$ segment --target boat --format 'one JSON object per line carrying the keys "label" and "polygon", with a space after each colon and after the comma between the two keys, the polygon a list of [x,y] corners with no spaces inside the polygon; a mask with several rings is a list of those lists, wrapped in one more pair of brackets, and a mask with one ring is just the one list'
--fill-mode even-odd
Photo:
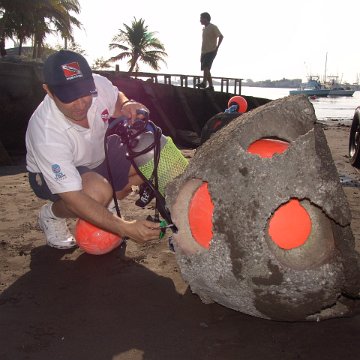
{"label": "boat", "polygon": [[353,90],[348,86],[342,85],[340,80],[340,82],[338,81],[339,77],[333,75],[327,76],[327,61],[328,53],[326,53],[325,64],[325,70],[323,79],[324,82],[323,87],[330,89],[329,97],[336,97],[349,96],[347,97],[353,96],[355,90]]}
{"label": "boat", "polygon": [[340,97],[344,96],[348,97],[353,96],[353,95],[355,91],[350,89],[345,89],[341,87],[336,88],[330,89],[330,91],[328,95],[330,97]]}
{"label": "boat", "polygon": [[298,90],[291,90],[289,95],[302,94],[307,95],[312,98],[321,97],[342,97],[344,96],[349,97],[354,95],[355,89],[353,89],[349,86],[341,84],[338,80],[338,76],[327,76],[327,54],[326,52],[325,65],[325,69],[323,78],[323,82],[321,82],[319,76],[309,76],[306,84],[301,86]]}
{"label": "boat", "polygon": [[308,82],[303,85],[301,85],[299,89],[289,91],[290,95],[304,94],[310,97],[344,97],[342,96],[349,97],[354,95],[355,89],[348,88],[339,83],[334,79],[329,82],[321,83],[318,76],[311,76],[308,78]]}
{"label": "boat", "polygon": [[330,80],[329,82],[325,83],[325,87],[327,87],[331,90],[328,96],[333,97],[338,97],[347,96],[349,97],[354,95],[355,90],[354,90],[347,86],[343,85],[342,84],[338,82],[338,76],[329,76]]}
{"label": "boat", "polygon": [[311,76],[308,78],[308,82],[303,85],[301,85],[299,89],[295,90],[290,90],[288,94],[293,95],[304,94],[310,97],[314,96],[317,97],[327,97],[330,93],[330,89],[324,87],[319,80],[319,76]]}

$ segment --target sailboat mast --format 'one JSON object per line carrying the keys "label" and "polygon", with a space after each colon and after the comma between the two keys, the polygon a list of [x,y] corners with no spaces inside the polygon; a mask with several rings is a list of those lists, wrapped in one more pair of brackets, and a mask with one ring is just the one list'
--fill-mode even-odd
{"label": "sailboat mast", "polygon": [[326,81],[327,73],[326,75],[327,69],[327,57],[328,53],[326,52],[325,64],[324,79],[324,83],[326,83]]}

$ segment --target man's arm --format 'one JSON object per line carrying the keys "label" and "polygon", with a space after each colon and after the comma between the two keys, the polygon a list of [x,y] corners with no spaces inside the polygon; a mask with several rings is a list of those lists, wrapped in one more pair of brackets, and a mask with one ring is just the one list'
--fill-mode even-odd
{"label": "man's arm", "polygon": [[[63,201],[63,206],[71,213],[77,217],[81,218],[107,231],[118,234],[123,237],[128,237],[139,243],[149,240],[156,239],[159,237],[159,224],[144,220],[138,221],[126,221],[114,215],[104,206],[80,190],[62,193],[58,194]],[[54,209],[57,216],[56,212],[62,209]]]}
{"label": "man's arm", "polygon": [[118,116],[122,115],[122,111],[121,113],[124,104],[128,102],[129,100],[125,94],[123,92],[119,91],[117,100],[115,104],[115,110],[113,115],[114,117],[118,117]]}
{"label": "man's arm", "polygon": [[221,33],[218,38],[218,40],[217,49],[218,49],[223,40],[224,37]]}

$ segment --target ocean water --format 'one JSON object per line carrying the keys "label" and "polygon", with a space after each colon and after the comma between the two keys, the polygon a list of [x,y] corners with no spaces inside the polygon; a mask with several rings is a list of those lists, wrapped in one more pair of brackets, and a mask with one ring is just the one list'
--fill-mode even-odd
{"label": "ocean water", "polygon": [[[322,122],[332,122],[337,121],[350,126],[356,107],[360,106],[360,91],[356,91],[352,97],[330,97],[318,98],[314,100],[310,100],[314,107],[317,119]],[[287,88],[272,88],[250,87],[242,86],[242,94],[245,95],[265,98],[273,100],[288,96],[291,89]]]}
{"label": "ocean water", "polygon": [[[341,123],[347,125],[351,125],[355,109],[360,106],[360,91],[356,91],[351,97],[320,97],[316,99],[309,99],[312,104],[313,104],[317,118],[320,122],[330,124],[336,124]],[[274,100],[288,96],[290,91],[297,89],[289,88],[276,88],[254,87],[242,86],[242,94],[245,95]],[[221,91],[221,87],[219,83],[214,83],[215,91]],[[230,83],[229,89],[230,93],[234,88]],[[178,82],[178,86],[180,80],[175,78]]]}

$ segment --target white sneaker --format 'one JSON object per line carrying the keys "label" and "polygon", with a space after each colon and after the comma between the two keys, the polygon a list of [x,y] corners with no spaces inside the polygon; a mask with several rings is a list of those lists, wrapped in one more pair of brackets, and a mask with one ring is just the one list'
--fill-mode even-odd
{"label": "white sneaker", "polygon": [[68,249],[72,248],[76,245],[76,241],[70,232],[65,219],[58,218],[51,215],[52,211],[51,209],[52,203],[43,205],[40,211],[39,216],[39,224],[40,228],[44,231],[47,243],[50,246],[59,249]]}

